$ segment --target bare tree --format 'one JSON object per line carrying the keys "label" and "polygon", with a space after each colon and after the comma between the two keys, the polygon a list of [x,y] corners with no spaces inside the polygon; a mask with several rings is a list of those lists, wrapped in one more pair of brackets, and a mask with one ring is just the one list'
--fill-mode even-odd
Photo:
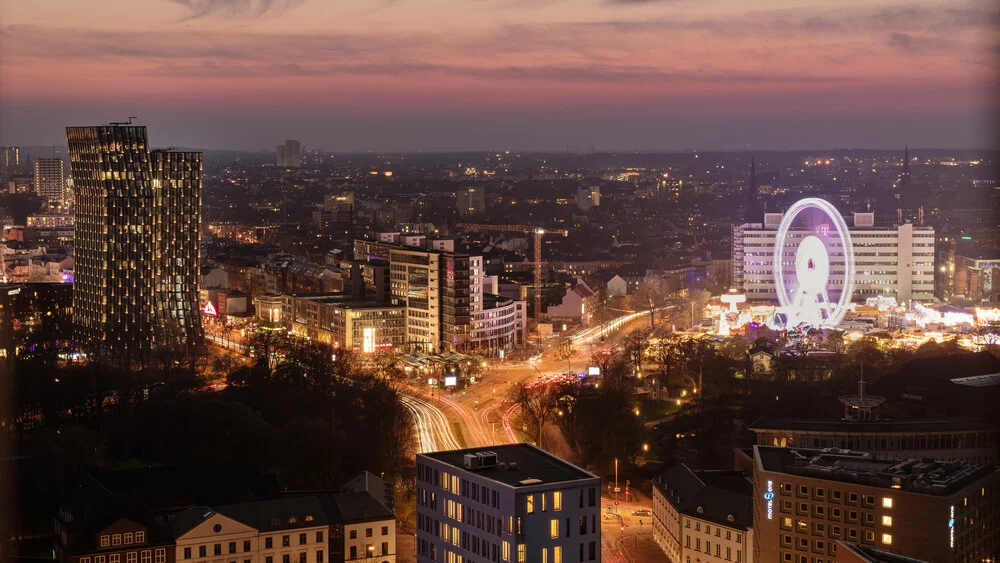
{"label": "bare tree", "polygon": [[528,427],[538,446],[542,447],[543,430],[546,424],[553,419],[559,409],[561,399],[569,391],[566,383],[556,380],[549,380],[537,379],[529,382],[521,382],[513,386],[510,392],[509,399],[519,407],[522,419]]}
{"label": "bare tree", "polygon": [[655,313],[657,309],[662,307],[667,304],[671,294],[669,285],[664,279],[656,277],[646,277],[631,295],[633,308],[647,310],[650,314],[651,329],[655,327]]}

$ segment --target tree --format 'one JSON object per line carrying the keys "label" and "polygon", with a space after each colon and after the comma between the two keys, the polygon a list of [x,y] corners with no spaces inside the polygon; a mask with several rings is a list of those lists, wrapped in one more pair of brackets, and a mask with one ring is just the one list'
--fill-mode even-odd
{"label": "tree", "polygon": [[527,427],[536,444],[541,448],[544,427],[556,414],[559,409],[559,403],[561,398],[571,391],[571,384],[558,378],[538,378],[531,381],[518,383],[512,387],[508,399],[519,408],[521,418]]}
{"label": "tree", "polygon": [[671,293],[668,282],[661,278],[647,276],[638,286],[631,296],[633,308],[650,311],[650,329],[655,328],[655,314],[656,310],[666,305],[671,295]]}

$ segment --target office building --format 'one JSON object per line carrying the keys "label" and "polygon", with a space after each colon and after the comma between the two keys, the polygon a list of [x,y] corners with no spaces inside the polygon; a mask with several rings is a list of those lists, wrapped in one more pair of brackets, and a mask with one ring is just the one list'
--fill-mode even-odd
{"label": "office building", "polygon": [[813,420],[763,416],[749,426],[756,435],[756,444],[782,447],[827,448],[864,451],[885,459],[924,458],[940,460],[991,464],[996,462],[1000,429],[986,421],[967,417],[941,417],[901,420],[883,420],[879,414],[879,408],[886,398],[865,393],[864,382],[859,382],[859,394],[841,396],[840,401],[845,405],[845,416],[840,420]]}
{"label": "office building", "polygon": [[718,471],[693,470],[680,463],[653,479],[653,540],[666,554],[669,563],[685,563],[689,561],[747,563],[753,563],[753,484],[749,472],[724,470]]}
{"label": "office building", "polygon": [[754,560],[787,563],[814,563],[820,561],[839,561],[840,554],[839,541],[874,548],[897,555],[942,563],[978,562],[996,559],[1000,553],[1000,470],[996,466],[920,459],[885,460],[867,453],[847,452],[834,449],[799,449],[757,445],[753,447],[754,503]]}
{"label": "office building", "polygon": [[[871,297],[893,297],[902,305],[914,301],[926,301],[934,299],[934,262],[935,234],[933,228],[906,223],[889,226],[876,226],[873,213],[854,213],[849,233],[851,238],[855,260],[855,282],[853,299],[862,301]],[[735,226],[732,235],[732,262],[734,287],[745,294],[749,301],[777,303],[773,266],[773,256],[776,232],[782,218],[782,213],[765,213],[763,223],[747,223]],[[793,230],[788,233],[788,240],[804,238],[809,233]]]}
{"label": "office building", "polygon": [[184,345],[201,339],[202,333],[198,296],[202,170],[202,153],[149,150],[145,126],[112,124],[108,126],[70,127],[66,131],[76,192],[74,318],[78,338],[120,361],[133,362],[145,357],[158,346]]}
{"label": "office building", "polygon": [[36,158],[34,162],[34,188],[35,194],[49,204],[62,205],[65,193],[65,164],[61,158]]}
{"label": "office building", "polygon": [[485,211],[485,192],[483,186],[472,186],[459,189],[456,193],[457,210],[460,217],[478,214]]}
{"label": "office building", "polygon": [[497,445],[489,449],[472,449],[437,452],[417,455],[417,563],[467,561],[486,561],[528,563],[565,563],[583,561],[600,561],[601,535],[600,478],[529,444]]}
{"label": "office building", "polygon": [[2,172],[4,177],[9,177],[15,173],[21,164],[21,159],[20,148],[17,146],[2,146],[0,149],[0,172]]}
{"label": "office building", "polygon": [[578,187],[576,195],[576,202],[578,210],[583,211],[588,211],[593,208],[600,206],[600,185],[592,185]]}
{"label": "office building", "polygon": [[276,165],[289,168],[299,168],[301,165],[301,143],[296,140],[286,140],[284,144],[277,146],[276,157]]}
{"label": "office building", "polygon": [[404,306],[352,298],[342,293],[320,294],[286,294],[282,296],[281,318],[293,334],[328,344],[334,347],[368,353],[383,351],[404,350],[406,343],[406,315]]}
{"label": "office building", "polygon": [[347,191],[339,194],[325,194],[322,206],[313,213],[313,221],[317,227],[336,240],[351,241],[355,235],[354,227],[355,213],[355,195],[353,191]]}

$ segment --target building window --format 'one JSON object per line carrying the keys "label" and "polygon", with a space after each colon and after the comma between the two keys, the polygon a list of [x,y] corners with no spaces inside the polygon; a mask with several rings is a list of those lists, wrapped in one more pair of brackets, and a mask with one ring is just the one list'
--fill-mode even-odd
{"label": "building window", "polygon": [[357,530],[350,530],[349,534],[349,538],[352,539],[357,539]]}
{"label": "building window", "polygon": [[118,546],[122,544],[122,534],[113,534],[112,537],[112,545],[114,546]]}
{"label": "building window", "polygon": [[893,499],[890,497],[883,497],[882,500],[882,506],[885,508],[892,508],[893,506]]}
{"label": "building window", "polygon": [[282,538],[282,547],[290,547],[290,536],[288,535],[283,535]]}
{"label": "building window", "polygon": [[198,547],[198,551],[199,549],[199,557],[202,558],[207,557],[207,546],[203,545]]}
{"label": "building window", "polygon": [[125,545],[129,545],[133,543],[133,533],[131,532],[125,532],[123,535],[123,542]]}
{"label": "building window", "polygon": [[554,491],[553,494],[553,511],[562,511],[562,491]]}
{"label": "building window", "polygon": [[526,514],[534,514],[534,495],[526,495]]}
{"label": "building window", "polygon": [[887,545],[891,545],[892,543],[892,536],[891,534],[883,533],[882,536],[882,543]]}
{"label": "building window", "polygon": [[134,551],[133,551],[126,553],[126,563],[137,563],[138,557],[138,553]]}
{"label": "building window", "polygon": [[320,550],[316,552],[315,559],[315,563],[324,563],[324,550]]}
{"label": "building window", "polygon": [[145,541],[145,532],[143,531],[136,531],[135,534],[135,542],[138,543],[144,543]]}
{"label": "building window", "polygon": [[100,547],[104,548],[109,546],[110,544],[110,536],[108,535],[101,535],[100,538]]}
{"label": "building window", "polygon": [[237,547],[236,542],[229,542],[228,545],[228,552],[229,554],[233,554],[237,553]]}
{"label": "building window", "polygon": [[892,517],[885,514],[882,518],[882,525],[887,527],[891,527],[892,525]]}
{"label": "building window", "polygon": [[555,546],[553,549],[553,563],[562,563],[562,546]]}
{"label": "building window", "polygon": [[243,543],[243,552],[249,552],[251,548],[251,541],[249,540],[244,540]]}
{"label": "building window", "polygon": [[[154,553],[154,563],[166,563],[166,552],[165,548],[157,548]],[[190,553],[188,550],[188,556]]]}
{"label": "building window", "polygon": [[299,545],[303,545],[307,543],[307,534],[305,533],[300,533],[299,536]]}
{"label": "building window", "polygon": [[559,523],[558,519],[552,519],[550,522],[550,539],[556,539],[560,536],[558,534],[559,532]]}
{"label": "building window", "polygon": [[381,547],[382,552],[381,550],[382,555],[388,555],[389,553],[389,546],[388,542],[382,542]]}
{"label": "building window", "polygon": [[320,543],[324,541],[324,532],[322,531],[317,531],[315,535],[317,544],[318,543]]}
{"label": "building window", "polygon": [[387,526],[382,526],[381,529],[381,535],[385,536],[389,534],[389,527]]}

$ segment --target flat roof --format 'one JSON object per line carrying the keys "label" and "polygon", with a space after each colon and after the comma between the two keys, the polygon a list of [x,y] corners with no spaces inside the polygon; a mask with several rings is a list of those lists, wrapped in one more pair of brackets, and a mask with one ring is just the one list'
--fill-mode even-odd
{"label": "flat roof", "polygon": [[325,304],[332,305],[347,309],[365,309],[388,308],[402,308],[405,306],[365,299],[355,298],[345,293],[336,292],[338,293],[293,293],[288,295],[295,298]]}
{"label": "flat roof", "polygon": [[766,416],[762,416],[750,425],[750,430],[789,430],[809,432],[840,432],[856,434],[861,433],[892,433],[931,432],[952,433],[959,431],[999,430],[997,426],[978,419],[957,417],[933,419],[861,421],[831,420],[811,420]]}
{"label": "flat roof", "polygon": [[[600,480],[597,476],[532,445],[525,443],[520,443],[419,454],[431,459],[448,464],[454,467],[515,488],[585,480]],[[464,464],[465,453],[495,452],[497,456],[498,466],[471,470],[466,468]]]}
{"label": "flat roof", "polygon": [[833,448],[821,449],[789,448],[756,445],[754,449],[755,462],[764,471],[884,488],[896,488],[903,491],[940,496],[946,496],[975,481],[1000,470],[996,467],[959,461],[938,461],[923,459],[882,459],[863,452],[846,451]]}

